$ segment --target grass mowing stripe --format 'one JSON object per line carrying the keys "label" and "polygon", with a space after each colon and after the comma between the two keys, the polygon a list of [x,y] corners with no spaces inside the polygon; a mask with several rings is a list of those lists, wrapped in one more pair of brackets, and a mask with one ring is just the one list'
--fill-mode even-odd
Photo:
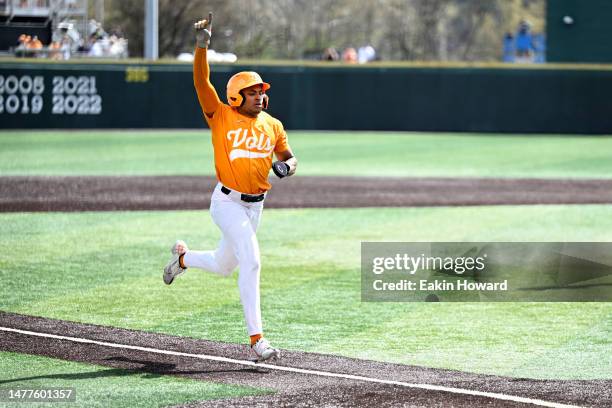
{"label": "grass mowing stripe", "polygon": [[[474,177],[609,178],[612,173],[612,164],[607,154],[612,148],[612,138],[597,136],[551,136],[483,134],[465,134],[378,132],[323,132],[289,131],[290,144],[300,161],[298,175],[332,176]],[[188,131],[165,130],[153,131],[93,132],[89,131],[63,132],[1,132],[0,137],[0,175],[175,175],[214,175],[213,155],[209,129]]]}
{"label": "grass mowing stripe", "polygon": [[[599,379],[609,378],[612,371],[612,360],[606,357],[606,344],[600,340],[612,334],[605,322],[610,317],[610,306],[600,303],[580,304],[572,303],[546,304],[542,303],[464,304],[427,304],[400,305],[395,313],[389,313],[388,308],[380,310],[382,318],[379,325],[362,326],[363,333],[357,333],[323,346],[324,352],[334,354],[343,349],[347,349],[346,344],[360,344],[362,348],[360,353],[357,347],[350,347],[352,357],[359,358],[367,357],[385,361],[441,368],[451,368],[457,365],[467,368],[480,366],[479,361],[490,359],[486,373],[515,377],[523,377],[527,371],[530,378]],[[384,352],[374,347],[376,343],[386,344]],[[393,333],[407,333],[406,337],[398,337]],[[438,319],[431,319],[433,313]]]}

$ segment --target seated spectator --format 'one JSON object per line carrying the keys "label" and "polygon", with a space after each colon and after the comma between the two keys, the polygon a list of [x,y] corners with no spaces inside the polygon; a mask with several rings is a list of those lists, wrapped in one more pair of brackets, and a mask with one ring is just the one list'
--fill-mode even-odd
{"label": "seated spectator", "polygon": [[57,29],[53,34],[52,41],[60,43],[60,50],[62,55],[62,59],[69,60],[73,53],[77,52],[81,38],[78,32],[70,21],[64,20],[58,24]]}
{"label": "seated spectator", "polygon": [[332,47],[330,47],[325,49],[321,57],[322,60],[327,61],[337,61],[341,58],[340,57],[336,49]]}
{"label": "seated spectator", "polygon": [[49,46],[49,53],[48,55],[50,59],[59,60],[63,58],[61,51],[62,44],[61,43],[57,41],[53,41]]}
{"label": "seated spectator", "polygon": [[116,35],[111,35],[109,39],[110,41],[109,56],[116,58],[127,58],[127,42],[125,39],[117,37]]}
{"label": "seated spectator", "polygon": [[544,34],[540,33],[534,35],[533,38],[534,60],[535,63],[546,63],[546,38]]}
{"label": "seated spectator", "polygon": [[18,38],[18,45],[15,50],[15,56],[18,57],[26,57],[28,56],[27,52],[28,46],[30,39],[26,34],[21,34]]}
{"label": "seated spectator", "polygon": [[36,57],[42,56],[38,51],[42,50],[43,49],[43,45],[41,41],[39,40],[37,36],[34,36],[28,44],[27,46],[28,50],[32,50],[31,52],[31,56]]}
{"label": "seated spectator", "polygon": [[532,54],[533,46],[532,36],[530,30],[530,26],[527,21],[523,20],[520,24],[516,38],[516,55],[519,62],[529,62],[531,58]]}
{"label": "seated spectator", "polygon": [[88,56],[93,57],[102,57],[106,55],[106,51],[103,43],[103,39],[96,34],[93,34],[90,38],[90,45],[89,49]]}
{"label": "seated spectator", "polygon": [[27,49],[28,41],[28,36],[25,34],[21,34],[18,38],[18,43],[19,43],[17,47],[18,50]]}
{"label": "seated spectator", "polygon": [[344,50],[342,54],[342,60],[347,63],[357,63],[358,61],[357,50],[356,52],[355,48],[349,47]]}
{"label": "seated spectator", "polygon": [[43,44],[42,43],[37,36],[34,36],[31,40],[29,44],[28,43],[28,48],[33,49],[39,50],[43,48]]}
{"label": "seated spectator", "polygon": [[362,64],[375,60],[376,56],[376,53],[374,48],[370,45],[366,45],[359,48],[357,53],[358,55],[358,61],[361,65]]}
{"label": "seated spectator", "polygon": [[504,37],[503,44],[503,59],[502,57],[503,62],[511,63],[515,61],[515,53],[516,53],[514,45],[514,37],[512,33],[506,33]]}

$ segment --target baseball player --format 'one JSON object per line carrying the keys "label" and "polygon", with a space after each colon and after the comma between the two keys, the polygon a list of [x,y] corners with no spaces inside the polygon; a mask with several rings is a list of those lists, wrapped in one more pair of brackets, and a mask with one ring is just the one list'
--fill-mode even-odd
{"label": "baseball player", "polygon": [[[263,336],[260,308],[260,254],[256,231],[260,220],[267,191],[271,188],[268,179],[270,168],[280,178],[294,175],[298,163],[291,150],[282,123],[265,112],[269,101],[266,92],[270,87],[256,72],[240,72],[231,77],[227,85],[227,104],[222,103],[209,79],[210,70],[207,58],[207,52],[212,30],[212,12],[207,19],[194,24],[197,42],[193,68],[194,84],[205,119],[211,129],[216,173],[218,182],[212,194],[210,212],[213,220],[222,232],[222,237],[215,251],[190,251],[182,240],[177,241],[171,250],[173,256],[164,269],[163,280],[168,285],[189,268],[196,268],[228,277],[238,265],[239,271],[238,286],[251,347],[260,361],[279,357],[280,353]],[[273,153],[277,159],[276,163],[271,161]]]}

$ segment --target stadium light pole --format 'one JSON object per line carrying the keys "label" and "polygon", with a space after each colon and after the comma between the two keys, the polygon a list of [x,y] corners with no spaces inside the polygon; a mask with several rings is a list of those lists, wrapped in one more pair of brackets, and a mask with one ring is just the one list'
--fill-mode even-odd
{"label": "stadium light pole", "polygon": [[145,23],[145,59],[155,60],[158,59],[158,0],[146,0]]}

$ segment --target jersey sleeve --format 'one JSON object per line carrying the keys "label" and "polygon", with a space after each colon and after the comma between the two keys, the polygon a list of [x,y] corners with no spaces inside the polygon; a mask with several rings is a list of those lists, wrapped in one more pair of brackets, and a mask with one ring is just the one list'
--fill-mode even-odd
{"label": "jersey sleeve", "polygon": [[277,120],[276,131],[276,142],[274,150],[275,153],[286,151],[290,149],[288,142],[287,135],[281,122]]}
{"label": "jersey sleeve", "polygon": [[193,76],[194,84],[200,105],[207,121],[210,125],[210,120],[214,117],[219,107],[222,103],[219,98],[215,89],[210,82],[210,70],[207,58],[207,50],[196,46],[193,68]]}

